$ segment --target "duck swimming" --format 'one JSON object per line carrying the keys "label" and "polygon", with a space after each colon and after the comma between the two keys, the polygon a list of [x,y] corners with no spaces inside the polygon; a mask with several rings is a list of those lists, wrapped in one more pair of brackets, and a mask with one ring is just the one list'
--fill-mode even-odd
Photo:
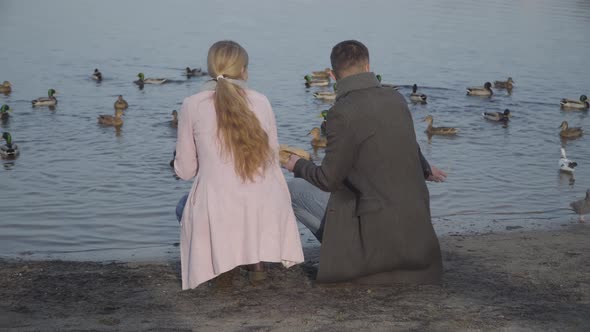
{"label": "duck swimming", "polygon": [[330,83],[330,79],[328,78],[317,79],[313,79],[311,75],[306,75],[305,77],[304,75],[305,82],[306,80],[305,84],[307,87],[318,86],[328,86]]}
{"label": "duck swimming", "polygon": [[486,112],[482,113],[483,117],[488,120],[501,122],[499,121],[503,121],[505,122],[510,120],[508,119],[512,116],[509,109],[505,109],[505,111],[503,112]]}
{"label": "duck swimming", "polygon": [[429,115],[422,120],[428,123],[428,126],[425,132],[430,135],[453,135],[457,134],[458,130],[456,128],[450,127],[433,127],[433,116]]}
{"label": "duck swimming", "polygon": [[12,138],[9,132],[4,132],[1,138],[5,140],[7,142],[3,145],[0,145],[0,157],[4,158],[5,159],[13,159],[17,157],[20,153],[20,151],[17,145],[12,143]]}
{"label": "duck swimming", "polygon": [[567,121],[563,121],[560,126],[559,129],[561,129],[560,134],[561,138],[577,138],[582,136],[583,132],[582,128],[578,127],[569,127],[568,123]]}
{"label": "duck swimming", "polygon": [[116,100],[114,104],[114,108],[117,110],[118,109],[124,110],[128,108],[128,103],[123,99],[122,95],[119,95],[117,100]]}
{"label": "duck swimming", "polygon": [[102,81],[102,76],[101,72],[97,69],[95,69],[94,72],[91,77],[92,79],[98,81]]}
{"label": "duck swimming", "polygon": [[172,116],[172,120],[170,122],[171,127],[176,128],[178,127],[178,112],[175,110],[173,110],[171,114]]}
{"label": "duck swimming", "polygon": [[306,135],[310,135],[312,136],[311,145],[318,148],[323,148],[327,146],[327,138],[321,136],[321,132],[320,128],[316,127],[315,127]]}
{"label": "duck swimming", "polygon": [[165,83],[168,80],[164,78],[145,78],[144,74],[143,73],[139,73],[137,76],[139,79],[135,81],[134,82],[134,83],[139,85],[148,84],[153,84],[157,85]]}
{"label": "duck swimming", "polygon": [[577,109],[584,110],[590,108],[590,104],[586,95],[581,95],[579,99],[580,100],[565,99],[567,98],[561,99],[560,104],[561,108]]}
{"label": "duck swimming", "polygon": [[333,87],[334,91],[318,91],[313,93],[314,98],[319,99],[326,101],[331,101],[335,100],[337,95],[336,92],[336,83],[334,83]]}
{"label": "duck swimming", "polygon": [[1,120],[5,121],[9,119],[10,115],[11,114],[7,113],[12,111],[8,105],[4,104],[0,109],[0,120]]}
{"label": "duck swimming", "polygon": [[417,93],[417,88],[418,90],[417,84],[414,84],[412,88],[412,92],[410,95],[410,100],[415,103],[419,103],[426,104],[427,102],[427,97],[425,94],[421,94]]}
{"label": "duck swimming", "polygon": [[492,96],[493,92],[491,88],[491,84],[490,82],[486,82],[483,87],[468,87],[467,90],[467,95],[472,96]]}
{"label": "duck swimming", "polygon": [[380,82],[382,87],[387,87],[392,88],[396,90],[399,90],[399,86],[393,84],[385,83],[382,82],[382,75],[378,74],[377,73],[376,77],[379,82]]}
{"label": "duck swimming", "polygon": [[11,88],[12,86],[10,82],[9,81],[5,81],[1,84],[0,85],[0,93],[4,93],[7,94],[11,92]]}
{"label": "duck swimming", "polygon": [[48,97],[41,97],[31,101],[33,106],[55,106],[58,102],[54,95],[57,92],[53,89],[49,89],[48,92]]}
{"label": "duck swimming", "polygon": [[578,164],[575,162],[568,159],[564,148],[561,148],[561,158],[560,158],[558,163],[560,171],[569,173],[573,173],[575,168]]}
{"label": "duck swimming", "polygon": [[326,68],[322,71],[312,71],[312,75],[311,73],[312,78],[317,78],[322,79],[330,78],[331,68]]}
{"label": "duck swimming", "polygon": [[512,89],[513,87],[514,82],[512,78],[511,77],[507,77],[509,78],[505,81],[494,81],[494,88],[503,89]]}
{"label": "duck swimming", "polygon": [[123,116],[123,110],[121,109],[116,109],[115,111],[115,115],[100,115],[97,119],[99,124],[110,126],[114,126],[118,127],[123,125],[122,114]]}
{"label": "duck swimming", "polygon": [[584,222],[584,215],[590,213],[590,189],[586,190],[586,194],[585,198],[574,202],[570,203],[570,207],[571,207],[573,211],[580,215],[580,222]]}
{"label": "duck swimming", "polygon": [[207,75],[207,73],[202,71],[201,68],[197,68],[191,69],[190,67],[186,67],[185,71],[185,75],[188,77],[196,77],[203,76]]}

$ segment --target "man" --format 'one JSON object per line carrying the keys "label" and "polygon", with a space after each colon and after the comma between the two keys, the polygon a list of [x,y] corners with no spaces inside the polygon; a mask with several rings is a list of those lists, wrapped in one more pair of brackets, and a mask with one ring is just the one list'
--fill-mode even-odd
{"label": "man", "polygon": [[322,242],[317,282],[339,282],[350,281],[364,284],[427,283],[439,283],[442,272],[442,260],[438,241],[430,220],[429,193],[425,183],[420,151],[416,140],[412,119],[404,97],[393,89],[382,87],[374,74],[370,72],[368,49],[359,41],[344,41],[334,47],[331,54],[333,73],[338,85],[336,102],[328,114],[327,127],[327,146],[322,165],[318,166],[311,162],[292,155],[284,166],[298,177],[330,194],[323,222],[324,229],[319,231]]}

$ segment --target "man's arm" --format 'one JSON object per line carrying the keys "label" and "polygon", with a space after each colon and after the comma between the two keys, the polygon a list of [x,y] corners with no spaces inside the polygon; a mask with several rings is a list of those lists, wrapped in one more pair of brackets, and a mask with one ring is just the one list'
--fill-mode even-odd
{"label": "man's arm", "polygon": [[432,174],[432,170],[429,163],[423,155],[420,148],[418,149],[420,161],[425,179],[428,179]]}
{"label": "man's arm", "polygon": [[303,178],[323,191],[330,192],[336,191],[350,171],[354,162],[354,153],[355,149],[354,132],[349,126],[348,122],[344,115],[336,111],[328,112],[327,129],[327,146],[324,159],[319,167],[312,162],[302,159],[297,160],[292,155],[290,159],[291,164],[295,177]]}

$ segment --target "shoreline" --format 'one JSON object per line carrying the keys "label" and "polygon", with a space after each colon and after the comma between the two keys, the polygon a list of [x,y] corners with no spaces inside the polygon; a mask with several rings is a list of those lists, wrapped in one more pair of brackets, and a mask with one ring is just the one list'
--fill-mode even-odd
{"label": "shoreline", "polygon": [[189,291],[180,291],[179,260],[148,262],[89,262],[0,259],[0,329],[47,330],[146,330],[253,331],[434,330],[465,330],[482,329],[501,330],[590,330],[590,324],[590,251],[590,228],[585,224],[573,224],[560,230],[515,230],[504,233],[447,235],[440,237],[444,268],[443,284],[439,286],[399,286],[385,287],[349,286],[331,287],[315,284],[311,277],[319,252],[317,247],[305,248],[306,263],[289,269],[274,266],[269,273],[269,280],[257,287],[248,284],[244,275],[234,277],[234,289],[220,290],[204,285]]}

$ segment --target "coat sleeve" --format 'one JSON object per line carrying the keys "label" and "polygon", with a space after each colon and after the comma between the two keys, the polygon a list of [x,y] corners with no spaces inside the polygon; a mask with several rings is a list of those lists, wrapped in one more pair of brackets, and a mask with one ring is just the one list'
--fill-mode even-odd
{"label": "coat sleeve", "polygon": [[348,121],[344,115],[336,111],[328,112],[327,127],[327,145],[324,158],[320,166],[315,165],[313,162],[302,159],[298,160],[294,168],[294,176],[302,178],[322,190],[328,192],[334,192],[340,187],[353,166],[354,160],[354,154],[356,149],[354,133],[350,128]]}
{"label": "coat sleeve", "polygon": [[432,173],[431,167],[419,148],[418,147],[419,156],[421,165],[423,172],[425,178],[428,178]]}
{"label": "coat sleeve", "polygon": [[181,108],[181,111],[179,115],[176,151],[174,166],[176,174],[184,180],[189,180],[197,175],[198,168],[197,151],[193,130],[193,125],[187,99],[185,99]]}

